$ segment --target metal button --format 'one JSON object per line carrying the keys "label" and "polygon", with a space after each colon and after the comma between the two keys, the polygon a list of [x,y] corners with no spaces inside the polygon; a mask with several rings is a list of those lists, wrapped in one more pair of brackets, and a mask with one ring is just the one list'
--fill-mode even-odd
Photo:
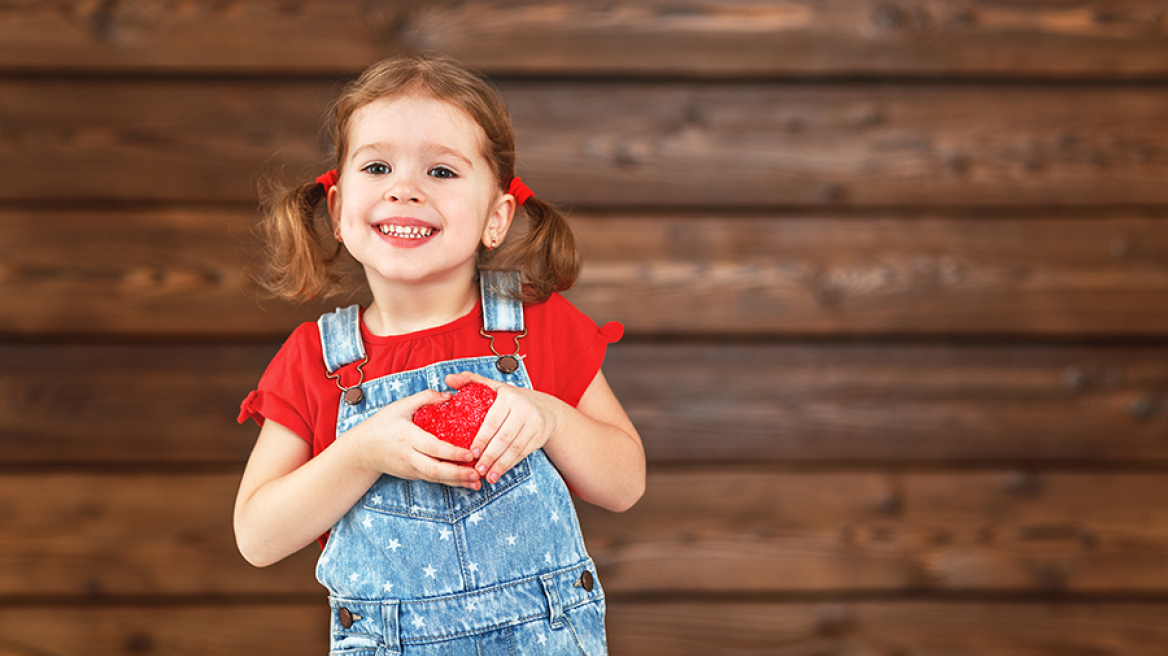
{"label": "metal button", "polygon": [[346,390],[343,395],[345,403],[351,406],[356,405],[362,402],[364,398],[363,390],[359,387],[354,387]]}
{"label": "metal button", "polygon": [[349,629],[355,621],[361,619],[360,615],[353,614],[350,610],[344,607],[340,607],[337,612],[338,619],[340,623],[345,629]]}
{"label": "metal button", "polygon": [[589,570],[584,570],[580,578],[576,584],[576,586],[582,586],[586,591],[591,592],[594,588],[594,578],[592,574]]}
{"label": "metal button", "polygon": [[513,374],[519,367],[519,361],[514,355],[504,355],[499,357],[496,363],[496,366],[499,371],[505,374]]}

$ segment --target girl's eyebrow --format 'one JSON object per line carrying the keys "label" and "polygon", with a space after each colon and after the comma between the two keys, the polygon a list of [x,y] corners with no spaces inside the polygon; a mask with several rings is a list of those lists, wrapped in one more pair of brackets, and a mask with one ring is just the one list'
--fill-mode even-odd
{"label": "girl's eyebrow", "polygon": [[[444,145],[432,142],[426,142],[422,144],[422,151],[438,156],[449,157],[458,160],[459,163],[468,168],[473,169],[474,165],[473,161],[457,150]],[[354,150],[350,159],[356,159],[362,153],[367,150],[380,151],[393,151],[393,145],[383,142],[372,142],[374,143],[365,144]]]}

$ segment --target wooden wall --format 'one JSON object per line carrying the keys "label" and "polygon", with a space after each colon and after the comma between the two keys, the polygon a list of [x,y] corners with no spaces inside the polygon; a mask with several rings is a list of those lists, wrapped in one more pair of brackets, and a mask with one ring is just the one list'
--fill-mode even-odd
{"label": "wooden wall", "polygon": [[256,428],[234,425],[237,406],[291,327],[321,310],[256,300],[249,285],[257,180],[273,170],[307,178],[322,170],[321,112],[342,80],[389,53],[432,48],[483,68],[498,80],[516,118],[521,173],[539,194],[570,207],[588,262],[572,299],[596,319],[625,321],[629,337],[612,350],[605,371],[643,434],[650,462],[648,495],[624,516],[582,507],[582,520],[610,596],[610,640],[613,656],[788,654],[915,656],[1141,655],[1168,654],[1168,1],[1132,0],[508,1],[214,0],[16,2],[0,4],[0,656],[324,654],[326,617],[309,550],[265,571],[251,568],[235,552],[229,519],[235,488]]}

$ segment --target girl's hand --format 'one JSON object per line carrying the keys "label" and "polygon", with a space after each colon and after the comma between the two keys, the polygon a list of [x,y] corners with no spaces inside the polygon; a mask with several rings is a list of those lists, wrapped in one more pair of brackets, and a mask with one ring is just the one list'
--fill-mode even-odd
{"label": "girl's hand", "polygon": [[438,439],[413,423],[412,418],[415,411],[424,406],[444,402],[452,395],[426,390],[386,405],[340,439],[358,439],[363,441],[361,452],[366,466],[378,472],[409,480],[423,480],[455,487],[464,487],[476,490],[481,487],[480,475],[469,465],[474,459],[473,453]]}
{"label": "girl's hand", "polygon": [[555,432],[557,422],[556,399],[534,391],[516,387],[468,372],[446,376],[446,384],[456,390],[474,381],[486,385],[495,391],[497,396],[471,446],[471,450],[478,458],[474,468],[481,477],[493,485],[510,469],[534,451],[544,446]]}

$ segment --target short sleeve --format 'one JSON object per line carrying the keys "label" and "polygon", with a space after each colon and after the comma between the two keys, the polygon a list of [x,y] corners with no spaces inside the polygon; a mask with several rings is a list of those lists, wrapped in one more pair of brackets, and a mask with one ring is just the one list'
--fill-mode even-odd
{"label": "short sleeve", "polygon": [[243,400],[237,420],[240,424],[252,419],[261,426],[269,419],[291,430],[309,444],[313,443],[313,420],[308,391],[305,386],[306,375],[305,366],[314,342],[319,343],[319,334],[315,325],[306,323],[297,328],[277,353],[261,377],[256,389]]}
{"label": "short sleeve", "polygon": [[623,338],[624,326],[617,322],[609,322],[600,327],[588,317],[560,295],[554,293],[545,304],[547,328],[555,338],[550,342],[556,370],[554,374],[554,395],[573,406],[577,406],[581,398],[601,368],[609,345]]}

